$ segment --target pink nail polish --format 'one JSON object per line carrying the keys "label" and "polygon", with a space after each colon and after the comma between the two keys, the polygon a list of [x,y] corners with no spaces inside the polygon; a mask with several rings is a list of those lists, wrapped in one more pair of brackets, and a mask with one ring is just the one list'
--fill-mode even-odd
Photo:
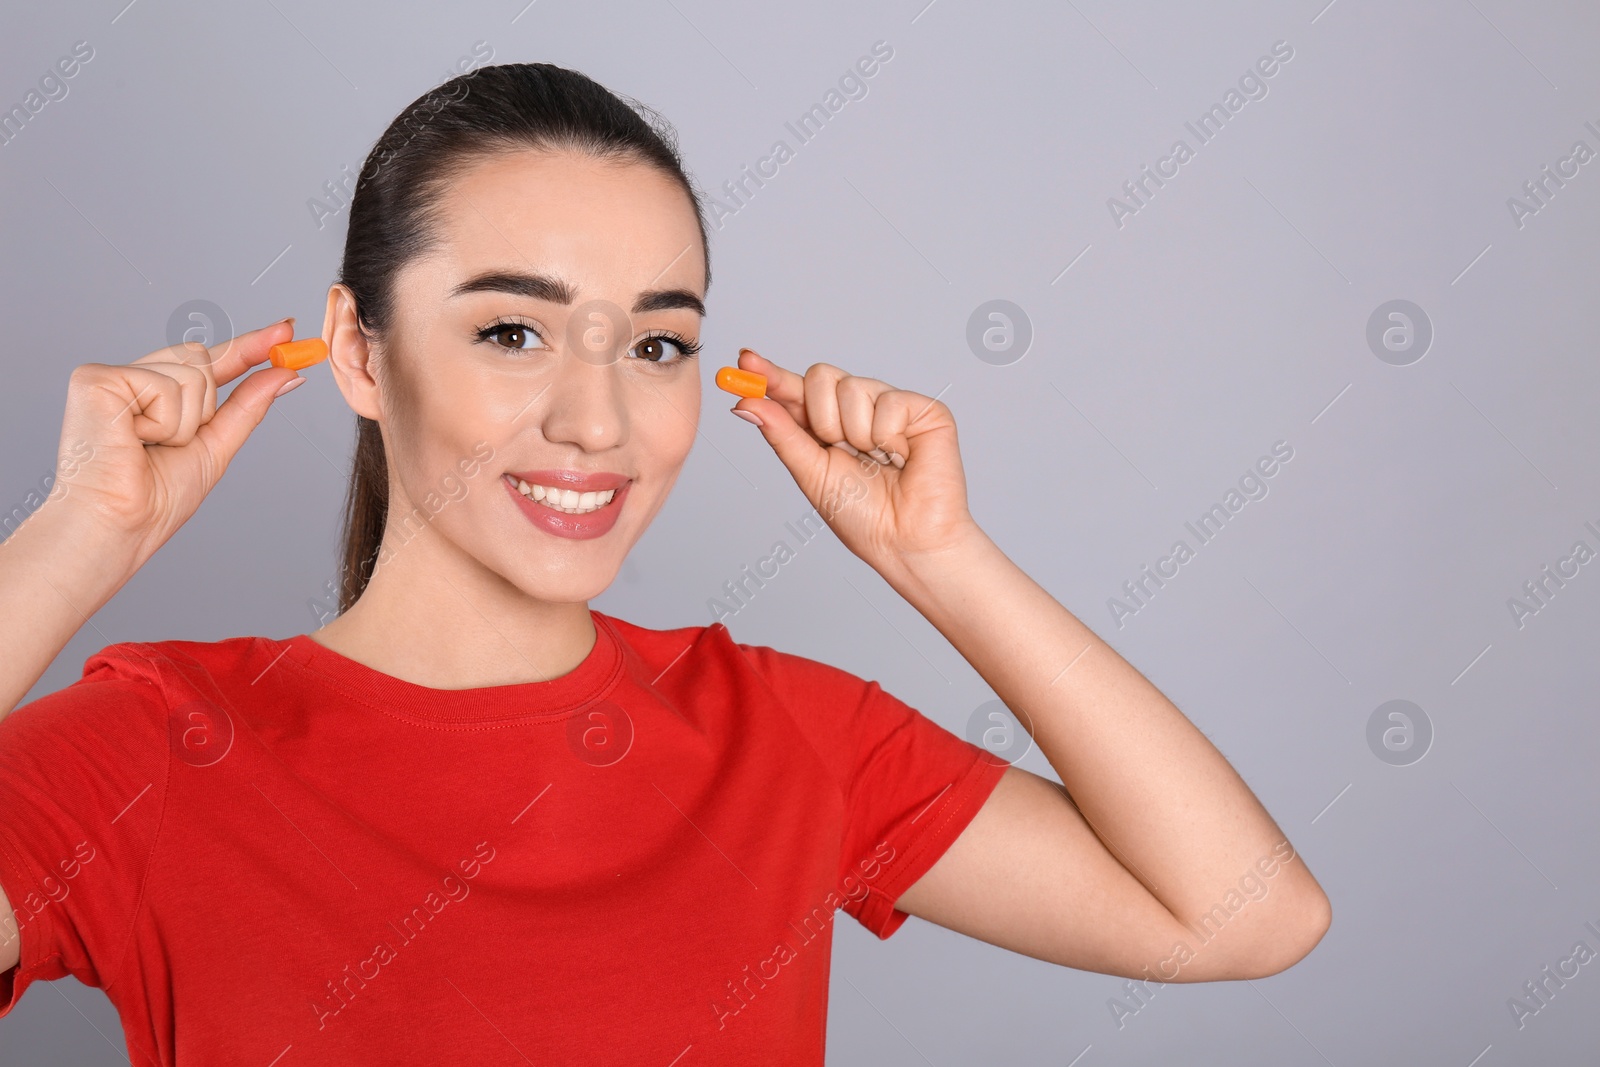
{"label": "pink nail polish", "polygon": [[764,425],[763,421],[753,413],[737,408],[728,409],[734,414],[759,427]]}
{"label": "pink nail polish", "polygon": [[280,397],[293,390],[308,380],[303,377],[297,377],[286,382],[275,392],[274,397]]}

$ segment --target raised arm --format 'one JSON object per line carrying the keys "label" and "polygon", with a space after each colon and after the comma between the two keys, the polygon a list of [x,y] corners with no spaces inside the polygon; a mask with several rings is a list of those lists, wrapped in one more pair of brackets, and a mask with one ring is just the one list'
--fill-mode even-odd
{"label": "raised arm", "polygon": [[1013,766],[984,807],[935,866],[900,897],[899,909],[1032,956],[1090,970],[1167,982],[1251,978],[1273,974],[1297,962],[1317,944],[1332,920],[1328,900],[1279,827],[1216,748],[1157,688],[1014,564],[974,525],[967,540],[942,553],[908,560],[890,582],[946,636],[1029,730],[1066,788]]}
{"label": "raised arm", "polygon": [[75,368],[70,377],[54,481],[47,496],[0,544],[0,646],[8,651],[0,663],[0,719],[14,709],[76,632],[193,514],[267,410],[277,392],[300,376],[293,371],[270,366],[240,382],[223,404],[217,404],[217,390],[268,358],[271,345],[293,338],[292,318],[208,347],[194,344],[168,346],[123,365],[86,363]]}
{"label": "raised arm", "polygon": [[[164,348],[126,365],[83,364],[71,376],[54,484],[47,497],[0,541],[0,701],[0,720],[13,712],[76,633],[189,517],[216,483],[249,433],[259,424],[279,387],[299,375],[271,366],[240,383],[220,407],[216,402],[216,389],[267,358],[269,346],[292,337],[292,321],[287,320],[206,349],[199,345]],[[20,952],[13,906],[0,890],[0,972],[17,964]]]}
{"label": "raised arm", "polygon": [[[960,837],[923,877],[902,893],[896,907],[1000,946],[1063,965],[1161,982],[1248,978],[1272,974],[1295,963],[1316,945],[1332,920],[1328,900],[1287,839],[1236,772],[1195,726],[1143,676],[1006,557],[969,516],[953,416],[939,401],[818,363],[801,376],[746,350],[739,366],[768,376],[767,397],[740,400],[735,408],[761,418],[763,435],[842,542],[873,567],[956,647],[1032,734],[1063,784],[1011,767]],[[875,449],[893,462],[881,465],[867,455]]]}

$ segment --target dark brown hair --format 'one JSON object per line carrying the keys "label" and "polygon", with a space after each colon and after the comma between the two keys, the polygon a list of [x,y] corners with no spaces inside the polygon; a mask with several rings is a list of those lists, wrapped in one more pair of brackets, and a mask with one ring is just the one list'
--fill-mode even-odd
{"label": "dark brown hair", "polygon": [[[432,210],[451,180],[487,156],[518,149],[575,150],[596,158],[653,165],[680,183],[695,209],[703,248],[707,243],[703,200],[682,164],[673,127],[643,103],[615,94],[582,73],[546,63],[516,63],[481,67],[447,82],[412,102],[395,118],[367,155],[353,194],[339,279],[353,293],[359,326],[369,338],[381,339],[393,322],[393,284],[400,269],[433,245]],[[388,466],[378,422],[358,415],[356,447],[345,505],[339,598],[339,612],[347,611],[365,589],[382,543],[388,510]],[[710,282],[708,247],[706,285]]]}

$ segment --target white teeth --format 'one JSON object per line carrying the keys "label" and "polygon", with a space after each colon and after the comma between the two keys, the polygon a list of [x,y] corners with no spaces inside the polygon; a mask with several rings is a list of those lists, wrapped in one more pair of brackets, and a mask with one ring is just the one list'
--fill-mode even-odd
{"label": "white teeth", "polygon": [[518,478],[516,483],[519,491],[529,498],[566,513],[581,514],[595,511],[611,502],[617,490],[594,491],[581,493],[572,490],[531,484]]}

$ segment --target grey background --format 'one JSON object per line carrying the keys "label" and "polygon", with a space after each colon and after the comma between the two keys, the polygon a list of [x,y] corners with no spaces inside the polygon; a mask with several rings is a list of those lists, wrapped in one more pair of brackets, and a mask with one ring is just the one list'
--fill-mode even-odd
{"label": "grey background", "polygon": [[[678,127],[689,166],[710,193],[753,163],[879,39],[895,50],[867,88],[713,236],[702,433],[672,499],[596,608],[654,627],[710,622],[706,601],[809,509],[752,427],[720,413],[709,375],[744,343],[797,370],[821,360],[945,399],[957,416],[975,516],[1012,558],[1135,664],[1215,740],[1286,830],[1334,901],[1334,927],[1307,961],[1267,981],[1165,987],[1119,1029],[1108,1004],[1123,980],[1042,964],[914,919],[885,944],[840,915],[831,994],[830,1064],[1536,1064],[1591,1060],[1600,1030],[1600,963],[1589,965],[1519,1030],[1506,1001],[1600,922],[1595,707],[1600,564],[1589,564],[1519,629],[1506,601],[1600,522],[1594,272],[1600,162],[1592,162],[1519,228],[1506,201],[1600,122],[1600,8],[1498,1],[1173,4],[832,2],[754,8],[722,0],[352,5],[275,0],[223,6],[114,0],[108,3],[10,5],[0,39],[0,103],[9,108],[80,38],[96,55],[0,154],[1,267],[9,324],[0,442],[0,507],[21,501],[53,466],[68,373],[80,361],[127,362],[164,343],[169,314],[190,299],[214,300],[240,330],[292,313],[314,335],[343,241],[342,214],[319,231],[305,202],[363,156],[391,117],[485,41],[498,61],[547,60],[574,67],[661,110]],[[68,647],[30,696],[69,685],[90,653],[114,641],[308,632],[329,579],[354,423],[324,368],[277,406],[204,508]],[[957,733],[993,693],[936,631],[830,535],[808,544],[729,625],[737,637],[833,663],[881,684]],[[0,1063],[117,1063],[123,1046],[115,1013],[100,993],[68,981],[37,986],[0,1027]],[[1137,615],[1114,623],[1106,604],[1281,439],[1295,456]],[[1120,229],[1106,202],[1172,143],[1279,39],[1295,56]],[[1035,332],[1029,352],[1007,367],[979,360],[965,342],[969,313],[992,298],[1021,305]],[[1393,367],[1367,347],[1368,316],[1393,298],[1419,304],[1436,334],[1420,362]],[[1367,747],[1368,716],[1394,698],[1417,703],[1435,731],[1425,759],[1395,767]],[[1036,749],[1020,765],[1050,775]]]}

